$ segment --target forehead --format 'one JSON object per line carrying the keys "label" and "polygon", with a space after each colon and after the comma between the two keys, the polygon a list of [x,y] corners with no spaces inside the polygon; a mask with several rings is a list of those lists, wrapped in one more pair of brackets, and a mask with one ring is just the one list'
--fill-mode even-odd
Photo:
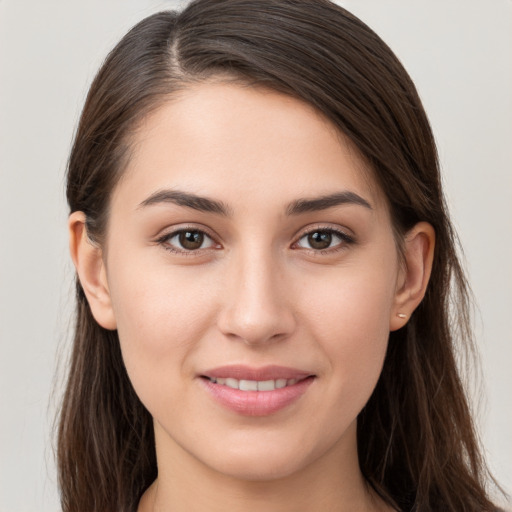
{"label": "forehead", "polygon": [[122,201],[138,202],[143,196],[164,188],[178,188],[215,197],[230,202],[235,198],[259,195],[267,201],[288,202],[299,196],[330,193],[335,189],[346,188],[366,195],[375,203],[383,202],[383,197],[373,178],[368,166],[351,143],[321,114],[311,106],[293,97],[264,88],[228,83],[209,82],[194,85],[176,94],[143,120],[134,132],[131,142],[132,151],[125,173],[114,194],[124,196]]}

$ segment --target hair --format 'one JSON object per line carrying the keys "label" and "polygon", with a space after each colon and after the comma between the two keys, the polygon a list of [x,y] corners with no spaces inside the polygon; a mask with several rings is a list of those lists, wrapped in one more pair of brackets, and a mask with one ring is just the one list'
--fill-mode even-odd
{"label": "hair", "polygon": [[[194,0],[182,12],[166,11],[148,17],[132,28],[111,52],[93,82],[83,110],[68,163],[67,195],[70,211],[84,211],[89,238],[101,245],[107,228],[109,200],[130,155],[131,136],[141,120],[183,88],[211,79],[229,80],[286,93],[315,107],[357,148],[388,201],[398,247],[406,232],[419,221],[427,221],[435,228],[436,242],[432,274],[425,297],[404,328],[391,333],[383,370],[373,394],[358,417],[358,451],[361,470],[368,484],[390,505],[402,511],[493,511],[485,486],[490,478],[480,452],[468,403],[457,367],[458,350],[472,347],[467,283],[457,255],[457,241],[444,202],[435,142],[415,86],[393,52],[371,29],[350,13],[327,0]],[[135,394],[124,367],[117,332],[103,329],[94,319],[78,278],[76,282],[77,313],[69,374],[60,415],[57,452],[63,512],[135,511],[141,496],[157,475],[152,418]]]}

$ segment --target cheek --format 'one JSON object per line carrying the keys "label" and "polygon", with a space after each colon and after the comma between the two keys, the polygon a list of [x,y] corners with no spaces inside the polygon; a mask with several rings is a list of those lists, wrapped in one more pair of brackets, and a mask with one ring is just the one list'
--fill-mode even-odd
{"label": "cheek", "polygon": [[308,317],[310,322],[310,328],[328,359],[327,370],[330,374],[330,392],[335,396],[339,406],[346,409],[348,405],[356,416],[371,395],[380,375],[387,348],[389,333],[389,320],[393,303],[394,287],[393,272],[388,268],[381,268],[370,272],[368,266],[360,270],[354,267],[339,273],[331,279],[321,293],[317,292],[309,295]]}
{"label": "cheek", "polygon": [[191,354],[198,348],[198,341],[205,338],[211,325],[214,312],[213,284],[204,282],[192,269],[171,269],[164,266],[132,264],[125,261],[123,265],[112,266],[113,270],[109,276],[110,291],[116,319],[123,358],[128,374],[137,393],[148,408],[159,398],[155,391],[166,385],[172,388],[178,387],[194,371],[190,367]]}
{"label": "cheek", "polygon": [[150,253],[151,257],[125,258],[119,265],[113,260],[109,274],[110,292],[119,333],[123,340],[134,344],[149,345],[157,352],[164,353],[187,342],[193,333],[206,327],[209,314],[208,305],[212,305],[216,288],[214,273],[191,266],[177,267],[166,264],[165,255],[156,257]]}

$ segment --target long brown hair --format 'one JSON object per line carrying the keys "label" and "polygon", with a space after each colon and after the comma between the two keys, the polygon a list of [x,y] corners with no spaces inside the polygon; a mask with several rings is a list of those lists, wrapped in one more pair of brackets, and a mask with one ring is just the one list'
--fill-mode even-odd
{"label": "long brown hair", "polygon": [[[68,166],[67,197],[71,211],[84,211],[89,237],[101,245],[108,220],[109,199],[130,154],[130,133],[147,114],[190,83],[216,77],[266,87],[300,98],[322,112],[358,149],[387,198],[398,243],[415,223],[427,220],[436,230],[436,246],[432,276],[424,299],[405,327],[391,334],[383,372],[374,392],[358,419],[358,446],[361,470],[370,486],[399,511],[487,511],[493,508],[484,488],[488,475],[479,450],[468,405],[455,360],[459,348],[471,348],[468,312],[468,288],[456,251],[456,239],[445,207],[434,138],[414,85],[394,54],[373,31],[350,13],[326,0],[196,0],[181,12],[164,12],[148,17],[133,28],[110,53],[91,86],[79,124]],[[63,511],[68,512],[134,511],[143,492],[157,476],[152,419],[135,394],[125,371],[116,332],[103,329],[95,322],[80,284],[77,279],[77,312],[74,342],[58,433],[58,461]]]}

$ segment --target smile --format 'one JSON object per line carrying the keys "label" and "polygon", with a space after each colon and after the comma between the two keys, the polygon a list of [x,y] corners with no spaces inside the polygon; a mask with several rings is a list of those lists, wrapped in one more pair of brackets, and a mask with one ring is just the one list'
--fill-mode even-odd
{"label": "smile", "polygon": [[276,389],[281,389],[286,387],[295,385],[298,381],[298,379],[286,379],[264,380],[260,381],[252,380],[246,380],[242,379],[240,380],[233,378],[209,378],[210,382],[228,387],[233,389],[237,389],[243,391],[272,391]]}
{"label": "smile", "polygon": [[308,390],[317,377],[310,373],[295,369],[277,366],[269,366],[257,369],[243,366],[227,366],[208,371],[201,375],[201,379],[208,396],[223,408],[244,416],[268,416],[286,408],[297,402]]}

